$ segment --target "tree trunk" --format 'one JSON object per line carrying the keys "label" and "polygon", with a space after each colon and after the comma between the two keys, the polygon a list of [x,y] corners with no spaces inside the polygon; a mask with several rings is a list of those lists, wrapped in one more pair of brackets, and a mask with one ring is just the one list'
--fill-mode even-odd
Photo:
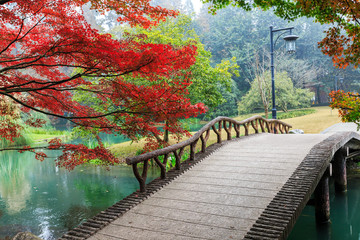
{"label": "tree trunk", "polygon": [[268,118],[268,114],[269,112],[267,106],[264,105],[265,117],[267,120]]}
{"label": "tree trunk", "polygon": [[[169,133],[168,129],[165,129],[164,134],[164,142],[168,143],[169,141]],[[168,121],[165,121],[165,126],[168,127]]]}

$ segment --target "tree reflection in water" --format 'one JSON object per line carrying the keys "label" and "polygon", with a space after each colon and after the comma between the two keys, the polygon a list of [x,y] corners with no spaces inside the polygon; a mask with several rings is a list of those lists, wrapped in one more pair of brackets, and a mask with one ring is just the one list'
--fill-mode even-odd
{"label": "tree reflection in water", "polygon": [[[54,151],[45,153],[53,157],[41,162],[34,159],[34,155],[30,153],[7,152],[0,154],[0,240],[7,236],[12,236],[21,231],[29,231],[47,240],[60,238],[65,232],[110,206],[135,191],[138,187],[138,183],[134,176],[130,167],[120,166],[113,167],[108,171],[101,167],[89,166],[81,166],[70,172],[64,169],[60,169],[55,166],[54,160],[58,153]],[[148,177],[150,181],[159,176],[157,169],[150,172]]]}
{"label": "tree reflection in water", "polygon": [[5,209],[1,209],[3,213],[5,211],[10,215],[15,214],[26,208],[26,201],[30,198],[31,192],[31,187],[29,183],[26,178],[26,172],[31,171],[29,168],[29,162],[24,159],[30,154],[26,153],[20,158],[15,158],[13,152],[0,152],[0,157],[1,161],[0,166],[0,195],[1,199],[5,204]]}

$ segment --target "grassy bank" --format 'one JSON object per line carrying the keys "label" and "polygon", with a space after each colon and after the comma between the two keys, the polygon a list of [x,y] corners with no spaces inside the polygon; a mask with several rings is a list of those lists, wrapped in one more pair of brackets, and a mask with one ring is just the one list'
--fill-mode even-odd
{"label": "grassy bank", "polygon": [[2,139],[0,142],[0,147],[2,148],[13,147],[19,147],[29,145],[36,145],[43,144],[50,140],[54,138],[66,139],[70,137],[70,132],[64,131],[60,131],[53,129],[45,129],[31,128],[27,128],[27,129],[23,131],[21,136],[13,139],[13,141]]}
{"label": "grassy bank", "polygon": [[67,131],[62,131],[54,129],[50,129],[32,128],[28,128],[24,131],[23,136],[27,139],[27,143],[21,145],[39,145],[47,143],[50,140],[55,138],[59,138],[63,140],[68,139],[71,137],[71,132]]}
{"label": "grassy bank", "polygon": [[27,130],[26,133],[33,141],[41,141],[54,138],[55,137],[61,138],[70,136],[70,132],[68,131],[63,131],[52,129],[33,129],[31,130]]}
{"label": "grassy bank", "polygon": [[327,128],[337,123],[340,123],[341,121],[340,117],[338,116],[338,112],[337,110],[333,110],[329,107],[324,106],[322,107],[315,107],[313,108],[317,111],[315,113],[299,117],[292,118],[288,119],[283,119],[282,121],[292,125],[294,130],[295,129],[300,129],[304,130],[305,133],[319,133],[326,129]]}
{"label": "grassy bank", "polygon": [[[324,130],[334,124],[341,122],[336,110],[332,110],[328,107],[315,107],[308,110],[296,111],[288,113],[283,113],[279,113],[279,118],[282,114],[286,117],[286,114],[292,118],[281,119],[281,120],[292,125],[294,129],[302,129],[306,133],[318,133]],[[144,138],[138,142],[135,143],[127,142],[116,144],[111,146],[110,149],[114,154],[117,157],[123,160],[127,157],[136,155],[136,151],[137,152],[142,149],[145,143]],[[254,115],[263,115],[261,114],[247,114],[233,118],[239,121],[250,117]],[[208,142],[210,144],[216,142],[216,135],[212,133]],[[301,112],[307,114],[302,116],[297,116]]]}

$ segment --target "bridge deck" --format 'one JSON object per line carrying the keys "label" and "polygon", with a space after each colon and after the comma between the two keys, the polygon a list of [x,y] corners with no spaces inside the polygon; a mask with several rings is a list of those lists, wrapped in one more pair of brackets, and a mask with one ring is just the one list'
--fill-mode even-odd
{"label": "bridge deck", "polygon": [[90,239],[174,239],[242,239],[264,210],[290,177],[309,152],[311,148],[329,136],[325,134],[287,135],[259,134],[246,137],[228,143],[196,165],[191,170],[186,172],[147,199],[95,234]]}
{"label": "bridge deck", "polygon": [[347,131],[356,132],[360,134],[360,131],[357,130],[357,124],[349,122],[345,123],[339,123],[335,124],[330,127],[326,129],[321,133],[326,134],[334,134],[334,133]]}

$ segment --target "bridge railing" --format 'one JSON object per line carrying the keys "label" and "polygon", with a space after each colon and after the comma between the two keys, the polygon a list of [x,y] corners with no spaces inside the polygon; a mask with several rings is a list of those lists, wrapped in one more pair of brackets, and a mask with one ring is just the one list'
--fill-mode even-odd
{"label": "bridge railing", "polygon": [[[287,134],[292,126],[276,119],[266,119],[260,116],[253,116],[253,117],[240,121],[235,120],[227,117],[218,117],[209,122],[191,137],[189,139],[167,147],[126,159],[126,163],[132,166],[134,174],[140,185],[140,192],[146,192],[146,181],[149,164],[149,160],[153,159],[160,168],[161,172],[161,177],[163,180],[166,176],[167,168],[166,168],[168,160],[172,154],[175,158],[175,169],[180,171],[181,160],[186,146],[190,148],[189,160],[193,161],[195,157],[197,143],[201,143],[200,151],[204,153],[207,147],[207,142],[210,137],[211,130],[217,135],[217,143],[222,143],[222,129],[224,129],[226,133],[226,140],[232,140],[232,129],[235,129],[235,137],[239,139],[241,132],[241,126],[243,129],[243,134],[247,136],[252,133],[256,134],[262,132]],[[140,174],[138,167],[138,163],[143,163],[142,171]]]}

